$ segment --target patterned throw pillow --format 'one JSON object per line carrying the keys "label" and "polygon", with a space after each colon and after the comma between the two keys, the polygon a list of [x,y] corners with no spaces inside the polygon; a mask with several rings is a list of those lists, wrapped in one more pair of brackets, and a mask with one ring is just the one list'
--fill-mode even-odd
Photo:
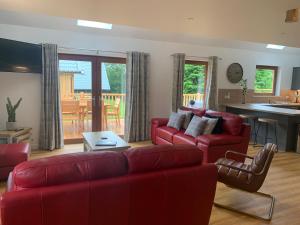
{"label": "patterned throw pillow", "polygon": [[214,128],[212,132],[212,134],[219,134],[223,133],[223,120],[222,116],[214,116],[207,114],[205,114],[204,117],[213,118],[218,119],[218,120],[215,127]]}
{"label": "patterned throw pillow", "polygon": [[211,134],[216,125],[218,121],[218,119],[214,118],[202,117],[203,119],[207,119],[207,123],[205,128],[203,134]]}
{"label": "patterned throw pillow", "polygon": [[185,116],[185,120],[183,124],[183,128],[186,129],[187,129],[188,126],[192,118],[193,113],[191,111],[187,111],[179,109],[178,110],[177,112],[180,114],[184,114]]}
{"label": "patterned throw pillow", "polygon": [[185,115],[184,114],[180,114],[178,113],[172,112],[169,119],[167,126],[170,127],[172,127],[178,130],[180,130],[183,124],[185,119]]}
{"label": "patterned throw pillow", "polygon": [[207,122],[208,120],[197,116],[193,116],[192,120],[191,121],[188,126],[188,127],[185,132],[186,135],[190,135],[191,136],[196,137],[202,134],[203,134],[204,129],[206,128]]}

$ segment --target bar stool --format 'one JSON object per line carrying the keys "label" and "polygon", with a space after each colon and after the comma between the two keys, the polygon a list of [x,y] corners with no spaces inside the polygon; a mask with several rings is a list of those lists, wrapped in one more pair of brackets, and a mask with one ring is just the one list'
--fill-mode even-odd
{"label": "bar stool", "polygon": [[265,145],[268,141],[268,139],[274,139],[271,137],[269,137],[269,126],[273,126],[274,128],[274,133],[275,141],[278,149],[277,127],[278,121],[274,119],[264,118],[258,118],[258,127],[255,136],[255,143],[257,143],[257,138],[261,125],[265,125],[265,138],[264,136],[265,143],[264,143]]}
{"label": "bar stool", "polygon": [[239,115],[244,121],[245,122],[251,125],[251,121],[252,121],[253,127],[251,129],[251,138],[252,136],[254,137],[254,141],[253,145],[254,145],[258,144],[256,142],[256,123],[258,119],[259,118],[255,115],[243,114],[239,114]]}

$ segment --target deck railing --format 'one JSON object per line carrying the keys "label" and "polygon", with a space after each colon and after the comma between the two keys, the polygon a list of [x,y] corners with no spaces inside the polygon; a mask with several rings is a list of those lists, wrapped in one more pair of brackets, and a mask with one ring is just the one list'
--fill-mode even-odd
{"label": "deck railing", "polygon": [[189,106],[189,104],[191,100],[199,101],[203,101],[204,97],[204,94],[197,93],[195,94],[183,94],[183,105],[185,106]]}
{"label": "deck railing", "polygon": [[[123,93],[102,93],[102,99],[111,103],[112,103],[118,98],[120,98],[122,103],[125,103],[125,96],[127,96]],[[197,93],[195,94],[183,94],[183,104],[184,106],[188,106],[191,100],[199,101],[203,101],[204,95],[204,94]],[[74,98],[78,100],[87,100],[91,99],[91,93],[86,93],[80,92],[82,93],[76,93],[74,94]]]}

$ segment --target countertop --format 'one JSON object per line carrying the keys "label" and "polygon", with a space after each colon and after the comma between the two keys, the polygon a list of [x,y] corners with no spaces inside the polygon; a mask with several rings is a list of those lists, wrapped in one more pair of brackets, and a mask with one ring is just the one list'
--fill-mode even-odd
{"label": "countertop", "polygon": [[247,104],[227,104],[224,106],[233,108],[242,109],[256,111],[269,112],[269,113],[285,115],[292,116],[300,116],[300,110],[287,108],[282,108],[285,106],[289,107],[295,106],[299,106],[300,109],[300,104],[298,103],[290,103],[278,104],[258,103],[251,103]]}

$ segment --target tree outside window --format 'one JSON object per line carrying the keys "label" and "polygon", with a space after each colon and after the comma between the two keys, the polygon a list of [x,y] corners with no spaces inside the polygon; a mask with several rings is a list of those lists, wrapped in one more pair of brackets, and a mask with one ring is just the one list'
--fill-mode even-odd
{"label": "tree outside window", "polygon": [[256,94],[273,95],[275,94],[276,84],[276,82],[278,67],[264,66],[257,66],[256,71],[255,82],[254,87],[254,91]]}

